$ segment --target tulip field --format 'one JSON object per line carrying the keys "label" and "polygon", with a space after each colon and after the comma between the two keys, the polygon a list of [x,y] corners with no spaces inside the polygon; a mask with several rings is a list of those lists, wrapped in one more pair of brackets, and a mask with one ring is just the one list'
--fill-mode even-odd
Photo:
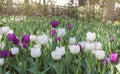
{"label": "tulip field", "polygon": [[7,17],[0,17],[0,74],[120,74],[120,61],[119,57],[120,53],[120,25],[118,24],[111,23],[91,22],[87,22],[73,19],[66,17],[36,17],[16,16],[11,16]]}

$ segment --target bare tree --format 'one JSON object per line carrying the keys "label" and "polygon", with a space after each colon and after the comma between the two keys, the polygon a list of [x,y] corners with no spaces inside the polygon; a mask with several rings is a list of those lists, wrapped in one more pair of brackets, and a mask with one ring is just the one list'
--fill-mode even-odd
{"label": "bare tree", "polygon": [[44,10],[43,12],[45,17],[46,14],[47,12],[46,0],[43,0]]}
{"label": "bare tree", "polygon": [[7,11],[8,15],[12,14],[12,0],[7,0]]}
{"label": "bare tree", "polygon": [[78,0],[78,6],[82,6],[86,4],[84,3],[88,0]]}
{"label": "bare tree", "polygon": [[116,0],[104,0],[104,9],[103,18],[103,22],[112,21],[110,22],[114,21],[114,17],[115,17],[114,13],[115,3]]}
{"label": "bare tree", "polygon": [[46,0],[43,0],[43,4],[46,5]]}
{"label": "bare tree", "polygon": [[71,4],[75,3],[74,2],[74,0],[71,0]]}

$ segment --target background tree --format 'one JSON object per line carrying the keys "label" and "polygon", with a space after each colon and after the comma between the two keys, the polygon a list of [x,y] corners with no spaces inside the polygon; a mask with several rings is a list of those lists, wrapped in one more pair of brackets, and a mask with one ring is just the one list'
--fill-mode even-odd
{"label": "background tree", "polygon": [[104,0],[104,7],[103,18],[103,22],[111,21],[112,23],[114,20],[115,15],[114,12],[115,4],[116,0]]}
{"label": "background tree", "polygon": [[84,6],[86,1],[88,0],[78,0],[78,6]]}
{"label": "background tree", "polygon": [[8,15],[12,14],[12,0],[7,0],[7,11]]}

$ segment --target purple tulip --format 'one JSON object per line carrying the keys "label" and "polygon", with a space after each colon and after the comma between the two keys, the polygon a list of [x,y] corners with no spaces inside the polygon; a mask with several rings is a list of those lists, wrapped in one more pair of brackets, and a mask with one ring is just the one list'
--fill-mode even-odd
{"label": "purple tulip", "polygon": [[71,24],[66,24],[66,28],[68,29],[71,29]]}
{"label": "purple tulip", "polygon": [[77,43],[76,45],[79,45],[80,51],[82,51],[82,47],[81,44]]}
{"label": "purple tulip", "polygon": [[49,32],[51,36],[54,36],[56,34],[56,30],[52,29],[53,30],[49,30],[51,31]]}
{"label": "purple tulip", "polygon": [[56,28],[59,24],[59,22],[57,21],[51,21],[50,23],[53,28]]}
{"label": "purple tulip", "polygon": [[25,43],[29,43],[30,42],[30,38],[28,34],[24,35],[22,37],[22,42]]}
{"label": "purple tulip", "polygon": [[16,35],[14,33],[10,33],[7,35],[7,39],[10,41],[12,41],[15,37],[16,39]]}
{"label": "purple tulip", "polygon": [[30,41],[30,38],[28,34],[24,35],[22,37],[22,43],[19,45],[22,46],[24,48],[26,48]]}
{"label": "purple tulip", "polygon": [[112,52],[110,55],[110,61],[113,62],[113,63],[117,61],[119,56],[118,57],[118,53]]}
{"label": "purple tulip", "polygon": [[27,48],[28,43],[23,43],[23,48]]}
{"label": "purple tulip", "polygon": [[114,36],[111,36],[110,39],[111,44],[114,40]]}
{"label": "purple tulip", "polygon": [[7,38],[8,40],[13,42],[13,44],[18,44],[19,40],[18,39],[14,33],[9,33],[7,36]]}
{"label": "purple tulip", "polygon": [[58,44],[61,40],[61,38],[59,37],[58,38],[57,36],[56,41]]}
{"label": "purple tulip", "polygon": [[1,52],[1,56],[4,58],[8,56],[9,52],[6,50],[2,50]]}
{"label": "purple tulip", "polygon": [[101,62],[102,65],[108,65],[108,59],[102,59]]}
{"label": "purple tulip", "polygon": [[15,44],[15,45],[19,43],[19,39],[17,37],[12,40],[13,44]]}

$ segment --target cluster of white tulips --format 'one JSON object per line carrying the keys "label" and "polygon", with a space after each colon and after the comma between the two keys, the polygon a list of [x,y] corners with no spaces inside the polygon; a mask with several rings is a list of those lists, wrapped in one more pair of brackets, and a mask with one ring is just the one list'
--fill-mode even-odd
{"label": "cluster of white tulips", "polygon": [[65,55],[65,47],[56,47],[56,49],[55,50],[51,52],[51,55],[54,60],[60,60],[62,57],[63,56]]}
{"label": "cluster of white tulips", "polygon": [[[50,41],[51,46],[52,44],[52,39],[48,37],[48,36],[44,34],[44,35],[37,36],[33,35],[30,35],[30,40],[32,41],[36,41],[36,43],[32,49],[31,47],[31,56],[37,58],[35,57],[40,57],[41,53],[41,47],[42,49],[41,45],[47,45],[48,47]],[[56,49],[55,50],[51,52],[51,55],[54,60],[58,60],[62,58],[61,57],[65,54],[65,47],[56,47]],[[63,28],[59,28],[57,31],[57,37],[64,37],[66,33],[65,29]],[[35,53],[36,52],[38,53]]]}
{"label": "cluster of white tulips", "polygon": [[44,35],[35,36],[37,35],[30,35],[30,41],[35,41],[36,43],[31,49],[30,53],[32,57],[36,58],[41,56],[41,53],[42,45],[47,45],[49,41],[49,39],[47,35],[43,34]]}
{"label": "cluster of white tulips", "polygon": [[76,43],[76,38],[74,37],[70,37],[69,42],[69,43],[68,47],[71,53],[74,54],[78,54],[80,52],[80,48],[79,45],[74,44]]}
{"label": "cluster of white tulips", "polygon": [[96,36],[96,34],[94,33],[88,32],[86,36],[85,50],[88,51],[89,51],[93,54],[94,54],[97,59],[100,60],[104,59],[105,57],[105,51],[101,49],[104,49],[102,47],[102,43],[100,42],[95,42]]}

